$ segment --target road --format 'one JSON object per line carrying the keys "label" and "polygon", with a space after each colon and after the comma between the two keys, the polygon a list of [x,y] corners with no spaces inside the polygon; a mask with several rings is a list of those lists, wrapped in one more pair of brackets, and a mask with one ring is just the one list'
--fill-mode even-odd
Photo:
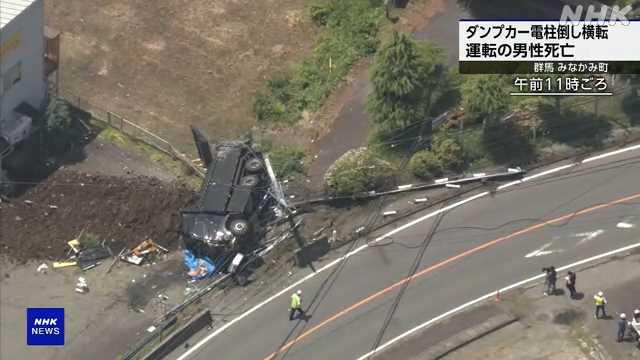
{"label": "road", "polygon": [[[640,151],[632,151],[571,168],[479,199],[449,211],[444,214],[420,262],[418,276],[411,280],[381,338],[382,343],[419,324],[481,295],[539,273],[543,266],[567,264],[636,242],[640,239]],[[337,266],[314,277],[300,286],[311,317],[308,322],[288,320],[288,294],[277,298],[194,350],[189,359],[336,359],[354,359],[372,349],[399,290],[398,282],[408,275],[422,243],[439,218],[432,217],[404,230],[349,258],[341,269]]]}

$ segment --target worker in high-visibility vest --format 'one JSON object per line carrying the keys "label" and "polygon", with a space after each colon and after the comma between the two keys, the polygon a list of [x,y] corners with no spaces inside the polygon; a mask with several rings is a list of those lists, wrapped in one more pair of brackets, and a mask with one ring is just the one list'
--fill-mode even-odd
{"label": "worker in high-visibility vest", "polygon": [[607,301],[602,291],[600,291],[595,295],[594,296],[594,301],[596,309],[595,310],[595,318],[598,319],[600,318],[599,314],[602,313],[602,318],[606,318],[607,316],[605,307],[607,303]]}
{"label": "worker in high-visibility vest", "polygon": [[298,315],[303,316],[306,315],[302,309],[302,297],[301,299],[302,292],[301,290],[297,290],[296,292],[291,295],[291,299],[290,310],[289,321],[294,320],[296,314],[300,314]]}

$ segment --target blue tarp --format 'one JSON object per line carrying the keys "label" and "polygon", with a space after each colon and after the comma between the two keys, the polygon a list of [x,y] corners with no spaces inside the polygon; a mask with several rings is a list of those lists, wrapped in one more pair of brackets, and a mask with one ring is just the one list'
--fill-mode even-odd
{"label": "blue tarp", "polygon": [[186,249],[183,252],[184,260],[184,264],[189,270],[188,274],[192,277],[193,280],[200,280],[211,276],[215,274],[216,267],[211,259],[207,257],[201,258],[196,258],[194,254],[190,250]]}

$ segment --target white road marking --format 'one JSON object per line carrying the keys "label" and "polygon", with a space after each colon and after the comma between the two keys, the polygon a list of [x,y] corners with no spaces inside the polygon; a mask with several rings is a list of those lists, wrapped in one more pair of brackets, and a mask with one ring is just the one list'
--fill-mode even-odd
{"label": "white road marking", "polygon": [[[277,293],[266,299],[232,320],[225,324],[191,347],[176,360],[183,360],[203,346],[207,342],[241,320],[255,312],[277,298],[289,292],[294,288],[313,278],[318,274],[336,265],[341,261],[367,248],[369,245],[365,244],[320,268],[315,273],[311,273]],[[459,206],[488,195],[490,192],[483,192],[450,205],[444,208],[428,214],[399,227],[377,238],[370,243],[376,243],[390,236],[417,224],[442,212],[447,211]],[[555,168],[499,186],[497,189],[500,190],[540,177],[554,173],[576,165],[577,164],[569,164]],[[595,157],[586,159],[581,162],[583,163],[607,157],[631,150],[640,149],[640,145],[636,145],[630,147],[599,155]]]}
{"label": "white road marking", "polygon": [[[489,293],[446,312],[415,327],[399,335],[369,352],[357,358],[357,360],[365,360],[405,338],[437,322],[476,304],[494,297],[499,293],[501,294],[526,284],[543,278],[546,274],[540,274]],[[640,242],[601,254],[558,268],[557,271],[562,271],[604,258],[640,247]]]}
{"label": "white road marking", "polygon": [[600,229],[597,229],[599,230],[588,232],[579,233],[571,235],[574,237],[579,237],[583,238],[577,243],[577,245],[581,245],[589,241],[594,239],[604,233],[604,230]]}
{"label": "white road marking", "polygon": [[638,149],[640,149],[640,144],[639,144],[637,145],[636,145],[625,148],[595,156],[582,160],[582,164],[587,163],[592,161],[597,160],[611,156],[618,155],[618,154]]}
{"label": "white road marking", "polygon": [[616,226],[619,228],[627,229],[634,228],[635,226],[635,225],[630,223],[624,222],[619,222]]}
{"label": "white road marking", "polygon": [[482,197],[489,195],[488,191],[470,197],[447,206],[416,219],[401,226],[378,237],[367,244],[361,246],[325,265],[319,269],[315,273],[311,273],[263,301],[222,326],[192,346],[176,360],[184,360],[204,345],[208,341],[226,330],[231,326],[257,311],[272,301],[281,296],[292,291],[295,288],[319,274],[336,265],[347,258],[354,255],[367,248],[369,244],[376,243],[402,231],[423,221]]}
{"label": "white road marking", "polygon": [[532,251],[532,252],[525,255],[525,258],[537,257],[551,254],[553,253],[562,252],[562,250],[545,250],[548,248],[552,245],[552,243],[548,243],[544,245],[540,248],[540,249]]}

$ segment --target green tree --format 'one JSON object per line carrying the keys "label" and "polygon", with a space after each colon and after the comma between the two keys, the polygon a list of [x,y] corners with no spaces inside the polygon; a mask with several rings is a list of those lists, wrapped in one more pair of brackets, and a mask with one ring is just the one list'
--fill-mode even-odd
{"label": "green tree", "polygon": [[488,75],[486,76],[479,76],[470,78],[463,84],[462,91],[463,106],[467,115],[474,119],[482,122],[484,127],[488,123],[495,123],[510,110],[511,102],[511,97],[509,96],[508,85],[504,77],[496,75]]}
{"label": "green tree", "polygon": [[60,98],[55,97],[50,100],[45,113],[46,142],[53,153],[61,153],[66,151],[74,143],[79,141],[82,135],[82,131],[75,126],[73,120],[70,108],[67,102]]}
{"label": "green tree", "polygon": [[405,34],[394,33],[393,40],[380,51],[376,58],[371,78],[373,85],[373,93],[368,97],[367,109],[373,121],[381,131],[390,132],[405,128],[409,124],[425,119],[429,112],[434,90],[443,77],[444,69],[438,49],[428,45],[420,47]]}

